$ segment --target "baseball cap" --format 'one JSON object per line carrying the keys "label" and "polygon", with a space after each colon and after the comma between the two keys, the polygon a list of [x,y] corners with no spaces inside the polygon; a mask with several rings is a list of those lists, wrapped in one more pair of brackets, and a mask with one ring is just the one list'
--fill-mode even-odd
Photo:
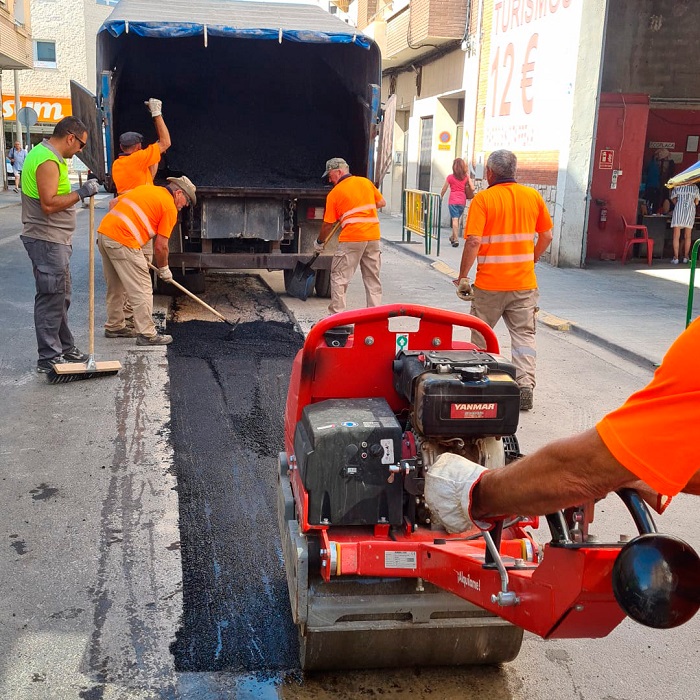
{"label": "baseball cap", "polygon": [[137,132],[126,132],[121,135],[119,141],[121,147],[130,147],[140,143],[143,141],[143,135]]}
{"label": "baseball cap", "polygon": [[326,169],[321,177],[326,177],[331,170],[341,168],[347,168],[349,167],[347,163],[344,159],[339,157],[335,157],[327,160],[326,165]]}
{"label": "baseball cap", "polygon": [[185,194],[189,200],[191,206],[196,206],[196,187],[187,176],[181,176],[179,177],[168,177],[167,181],[177,185]]}

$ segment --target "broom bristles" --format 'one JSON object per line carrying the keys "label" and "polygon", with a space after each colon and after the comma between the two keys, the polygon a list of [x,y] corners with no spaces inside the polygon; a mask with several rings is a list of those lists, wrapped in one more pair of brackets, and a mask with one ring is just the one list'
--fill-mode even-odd
{"label": "broom bristles", "polygon": [[47,373],[47,382],[53,384],[67,383],[71,382],[102,377],[113,376],[117,374],[119,370],[104,370],[86,371],[74,374],[58,374],[53,369]]}
{"label": "broom bristles", "polygon": [[60,363],[54,366],[47,374],[47,381],[52,384],[65,383],[100,377],[116,375],[122,367],[120,362],[116,361],[108,361],[95,363],[92,359],[87,363]]}

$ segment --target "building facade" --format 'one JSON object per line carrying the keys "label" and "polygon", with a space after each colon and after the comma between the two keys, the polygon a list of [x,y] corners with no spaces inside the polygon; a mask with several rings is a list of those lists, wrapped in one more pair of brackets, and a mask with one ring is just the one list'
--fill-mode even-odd
{"label": "building facade", "polygon": [[484,186],[484,165],[490,151],[507,147],[519,156],[518,180],[542,192],[554,221],[554,239],[547,256],[556,266],[583,266],[587,260],[619,258],[624,242],[623,214],[631,222],[637,218],[645,165],[660,144],[666,144],[680,169],[700,158],[695,142],[700,104],[700,79],[687,58],[692,43],[695,9],[692,0],[415,0],[358,0],[358,25],[377,40],[383,54],[383,99],[397,95],[393,163],[382,188],[393,213],[401,211],[401,190],[408,188],[439,192],[456,156],[465,158],[478,185]]}
{"label": "building facade", "polygon": [[[96,82],[95,69],[95,37],[100,26],[118,0],[31,0],[32,32],[30,43],[30,69],[18,71],[16,91],[14,81],[4,80],[2,89],[3,113],[6,121],[5,134],[6,144],[15,138],[17,126],[16,122],[15,97],[18,91],[20,107],[31,107],[37,113],[38,121],[29,131],[33,145],[52,132],[55,123],[71,114],[70,91],[70,80],[75,80],[94,91]],[[26,130],[23,126],[21,141],[26,142]]]}

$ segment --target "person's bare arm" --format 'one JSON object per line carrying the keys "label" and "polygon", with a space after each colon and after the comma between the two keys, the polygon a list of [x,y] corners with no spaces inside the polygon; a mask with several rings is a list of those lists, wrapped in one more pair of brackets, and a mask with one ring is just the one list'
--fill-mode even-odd
{"label": "person's bare arm", "polygon": [[156,267],[161,268],[168,266],[169,246],[169,239],[159,234],[155,236],[154,247],[154,256]]}
{"label": "person's bare arm", "polygon": [[476,235],[466,236],[461,259],[459,275],[458,280],[462,279],[467,277],[476,259],[481,242],[481,237]]}
{"label": "person's bare arm", "polygon": [[440,193],[440,195],[442,198],[445,194],[449,186],[447,180],[446,180],[444,184]]}
{"label": "person's bare arm", "polygon": [[528,515],[542,515],[602,497],[613,491],[637,481],[637,477],[619,463],[608,450],[596,430],[592,428],[584,433],[551,443],[532,454],[504,467],[485,471],[472,493],[470,513],[474,519],[511,514]]}
{"label": "person's bare arm", "polygon": [[534,249],[534,261],[537,262],[542,254],[547,248],[550,244],[553,238],[553,233],[551,228],[550,230],[543,233],[539,233],[538,236],[537,242]]}
{"label": "person's bare arm", "polygon": [[57,194],[59,179],[59,171],[58,164],[53,161],[45,161],[36,169],[36,180],[40,203],[43,212],[48,215],[62,211],[74,205],[81,199],[77,192],[72,192],[62,195]]}
{"label": "person's bare arm", "polygon": [[472,200],[475,195],[475,186],[470,176],[467,174],[467,181],[465,185],[465,195],[467,200]]}
{"label": "person's bare arm", "polygon": [[157,143],[161,154],[168,150],[171,145],[171,138],[167,127],[162,116],[157,116],[153,119],[158,139]]}
{"label": "person's bare arm", "polygon": [[380,209],[386,206],[386,202],[385,198],[382,197],[379,201],[376,202],[376,206],[379,210]]}

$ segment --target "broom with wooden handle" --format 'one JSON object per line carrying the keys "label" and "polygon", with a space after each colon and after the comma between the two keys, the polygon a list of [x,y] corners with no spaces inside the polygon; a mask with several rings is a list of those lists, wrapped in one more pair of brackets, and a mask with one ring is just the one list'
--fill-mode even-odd
{"label": "broom with wooden handle", "polygon": [[89,239],[88,243],[89,255],[89,296],[88,313],[89,357],[87,363],[64,363],[56,364],[47,375],[48,382],[53,384],[70,382],[101,377],[116,375],[122,367],[120,361],[108,361],[96,362],[94,354],[94,303],[95,291],[94,274],[95,262],[94,241],[95,227],[94,196],[91,196],[89,202]]}

